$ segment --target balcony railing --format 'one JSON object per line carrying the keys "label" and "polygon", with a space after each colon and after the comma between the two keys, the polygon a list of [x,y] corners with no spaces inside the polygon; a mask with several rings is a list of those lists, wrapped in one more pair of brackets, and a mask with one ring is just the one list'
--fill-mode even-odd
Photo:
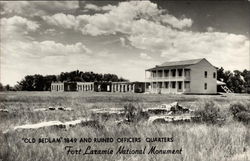
{"label": "balcony railing", "polygon": [[174,80],[179,81],[177,80],[186,81],[190,81],[190,77],[188,76],[178,76],[172,77],[174,76],[171,76],[167,77],[152,77],[146,78],[146,80],[151,81],[162,81],[166,80],[164,81]]}

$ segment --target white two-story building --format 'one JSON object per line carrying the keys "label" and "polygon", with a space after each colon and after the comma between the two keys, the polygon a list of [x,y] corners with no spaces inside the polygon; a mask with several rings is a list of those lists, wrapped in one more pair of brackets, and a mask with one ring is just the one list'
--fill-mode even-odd
{"label": "white two-story building", "polygon": [[147,88],[150,93],[170,93],[201,94],[217,94],[217,85],[216,81],[217,75],[216,68],[209,62],[204,58],[202,59],[197,59],[180,61],[170,62],[166,62],[160,65],[156,65],[155,67],[146,70],[146,81],[149,85]]}

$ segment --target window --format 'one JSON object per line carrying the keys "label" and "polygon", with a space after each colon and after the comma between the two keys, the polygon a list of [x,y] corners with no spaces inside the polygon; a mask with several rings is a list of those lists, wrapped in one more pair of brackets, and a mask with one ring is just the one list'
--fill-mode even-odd
{"label": "window", "polygon": [[178,69],[178,76],[181,77],[182,76],[182,72],[183,70],[182,69]]}
{"label": "window", "polygon": [[190,70],[185,70],[184,73],[185,77],[190,77]]}
{"label": "window", "polygon": [[213,78],[216,78],[216,73],[214,71],[213,76]]}
{"label": "window", "polygon": [[169,82],[164,82],[165,84],[165,88],[169,88]]}
{"label": "window", "polygon": [[176,82],[172,82],[172,88],[175,89],[176,88],[175,85],[176,87]]}
{"label": "window", "polygon": [[204,72],[204,77],[207,78],[207,71]]}
{"label": "window", "polygon": [[173,77],[177,76],[176,75],[176,70],[174,69],[175,70],[171,70],[172,76]]}
{"label": "window", "polygon": [[158,77],[163,77],[163,72],[164,71],[160,70],[158,72]]}
{"label": "window", "polygon": [[186,90],[187,89],[190,89],[190,83],[189,82],[185,82],[184,86]]}
{"label": "window", "polygon": [[153,88],[157,88],[157,86],[156,82],[153,82]]}
{"label": "window", "polygon": [[204,84],[204,89],[207,90],[207,83]]}
{"label": "window", "polygon": [[178,82],[178,89],[181,90],[182,88],[182,82]]}
{"label": "window", "polygon": [[152,71],[152,77],[156,77],[156,71]]}
{"label": "window", "polygon": [[167,77],[169,76],[169,70],[164,70],[164,76]]}

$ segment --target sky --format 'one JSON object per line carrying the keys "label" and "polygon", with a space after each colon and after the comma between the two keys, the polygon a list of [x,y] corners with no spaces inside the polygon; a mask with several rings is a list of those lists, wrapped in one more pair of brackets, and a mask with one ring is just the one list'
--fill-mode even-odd
{"label": "sky", "polygon": [[145,77],[145,70],[168,61],[184,60],[188,59],[205,58],[217,67],[222,67],[227,70],[238,70],[249,69],[250,63],[250,48],[249,44],[250,20],[250,2],[246,1],[198,1],[194,2],[180,1],[166,1],[156,0],[148,1],[143,1],[66,1],[0,1],[1,26],[0,43],[0,82],[5,85],[7,84],[14,85],[26,75],[39,74],[45,75],[52,74],[59,74],[62,72],[69,72],[74,70],[91,71],[98,73],[112,73],[132,81],[143,81]]}

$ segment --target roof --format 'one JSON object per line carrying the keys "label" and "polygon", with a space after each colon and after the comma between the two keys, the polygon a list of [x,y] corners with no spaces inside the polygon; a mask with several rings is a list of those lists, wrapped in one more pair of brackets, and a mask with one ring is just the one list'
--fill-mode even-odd
{"label": "roof", "polygon": [[221,81],[217,80],[217,85],[226,85],[226,83]]}
{"label": "roof", "polygon": [[194,59],[190,60],[187,60],[179,61],[165,62],[159,66],[165,66],[163,67],[170,66],[174,66],[187,65],[191,65],[199,63],[202,59]]}
{"label": "roof", "polygon": [[193,65],[198,63],[202,60],[206,58],[201,58],[199,59],[192,59],[188,60],[178,61],[165,62],[160,65],[156,65],[156,67],[148,69],[146,70],[150,70],[163,67],[178,67],[176,66],[180,67],[180,66],[184,68],[188,66]]}

